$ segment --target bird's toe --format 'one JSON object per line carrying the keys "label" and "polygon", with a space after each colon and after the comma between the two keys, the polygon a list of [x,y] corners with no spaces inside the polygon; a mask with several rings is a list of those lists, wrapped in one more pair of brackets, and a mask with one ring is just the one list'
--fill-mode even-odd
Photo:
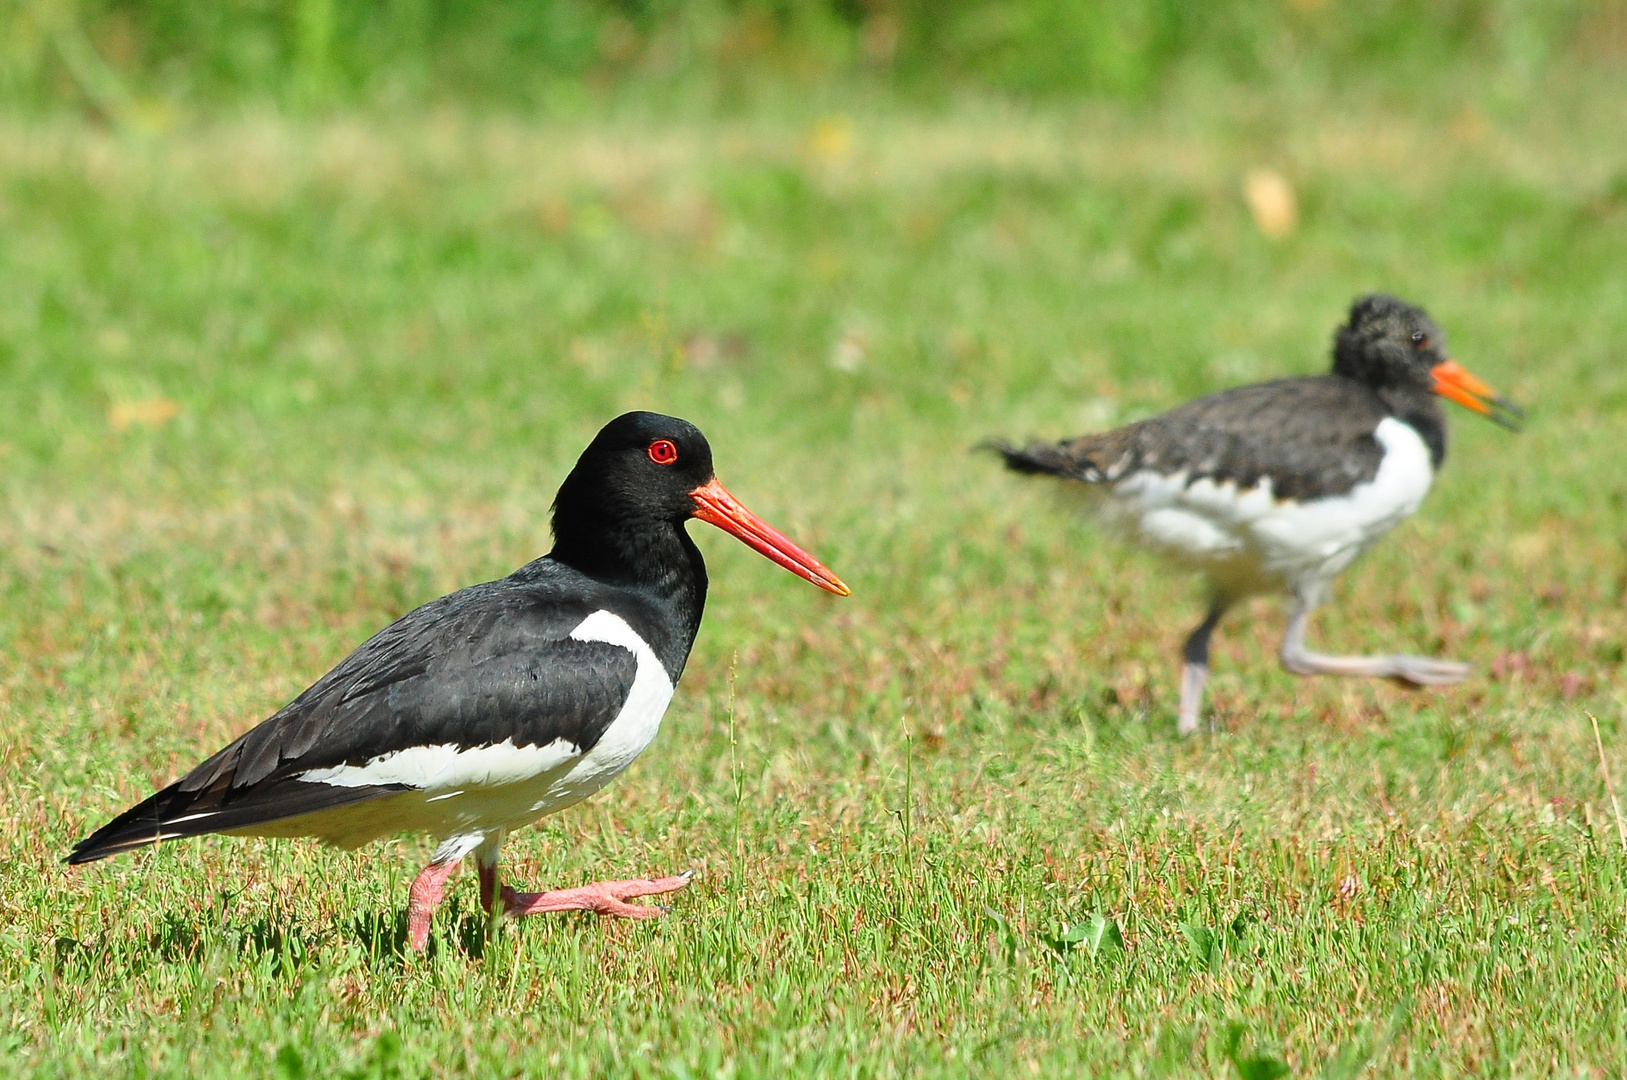
{"label": "bird's toe", "polygon": [[1397,658],[1395,677],[1398,681],[1415,686],[1438,686],[1455,684],[1468,678],[1472,673],[1472,665],[1455,661],[1421,657],[1404,656]]}

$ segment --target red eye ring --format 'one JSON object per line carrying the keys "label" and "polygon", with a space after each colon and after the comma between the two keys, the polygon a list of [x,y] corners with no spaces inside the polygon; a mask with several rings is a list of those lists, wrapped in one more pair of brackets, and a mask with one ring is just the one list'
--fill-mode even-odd
{"label": "red eye ring", "polygon": [[672,441],[665,439],[659,439],[652,442],[647,449],[647,454],[651,461],[659,465],[670,465],[676,462],[678,458],[678,450]]}

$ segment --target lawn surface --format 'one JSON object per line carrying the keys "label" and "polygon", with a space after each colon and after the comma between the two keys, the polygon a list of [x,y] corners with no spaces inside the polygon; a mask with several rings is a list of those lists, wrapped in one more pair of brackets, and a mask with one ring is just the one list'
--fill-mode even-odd
{"label": "lawn surface", "polygon": [[[613,109],[590,120],[528,122],[447,112],[298,121],[257,114],[124,135],[72,120],[0,120],[0,762],[0,1071],[9,1076],[621,1076],[1244,1075],[1607,1075],[1627,1061],[1627,870],[1586,713],[1595,713],[1618,783],[1627,780],[1627,363],[1627,135],[1618,113],[1627,84],[1578,75],[1511,104],[1496,92],[1425,100],[1190,89],[1171,106],[790,104],[709,120]],[[685,415],[710,435],[722,481],[853,585],[846,601],[820,593],[713,530],[692,526],[712,568],[711,608],[660,738],[608,791],[507,843],[509,878],[536,887],[700,868],[666,919],[633,925],[577,916],[527,919],[487,937],[468,876],[457,879],[427,956],[403,953],[405,887],[430,850],[419,838],[343,854],[300,842],[205,838],[69,871],[59,860],[72,842],[277,708],[384,623],[435,595],[501,574],[547,550],[552,491],[600,423],[634,406]],[[1519,437],[1454,410],[1450,461],[1424,509],[1348,574],[1312,634],[1327,650],[1435,652],[1473,661],[1478,677],[1444,693],[1286,676],[1275,665],[1280,608],[1262,600],[1221,627],[1211,692],[1219,733],[1176,741],[1174,658],[1202,603],[1196,584],[1121,546],[971,448],[983,435],[1066,435],[1134,418],[1237,382],[1324,369],[1332,330],[1355,294],[1381,287],[1428,306],[1463,363],[1532,408]],[[1239,192],[1253,167],[1277,168],[1297,187],[1301,225],[1280,242],[1260,235]]]}

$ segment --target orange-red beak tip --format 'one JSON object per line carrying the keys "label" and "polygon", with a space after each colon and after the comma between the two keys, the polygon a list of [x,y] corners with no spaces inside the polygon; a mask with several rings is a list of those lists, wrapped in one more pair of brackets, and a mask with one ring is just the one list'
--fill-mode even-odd
{"label": "orange-red beak tip", "polygon": [[714,478],[689,493],[696,506],[694,516],[729,533],[782,567],[827,591],[840,596],[852,594],[848,586],[810,554],[744,507]]}
{"label": "orange-red beak tip", "polygon": [[1432,388],[1435,393],[1484,416],[1511,431],[1519,431],[1525,414],[1523,409],[1499,395],[1488,385],[1453,360],[1447,360],[1430,369],[1435,381]]}

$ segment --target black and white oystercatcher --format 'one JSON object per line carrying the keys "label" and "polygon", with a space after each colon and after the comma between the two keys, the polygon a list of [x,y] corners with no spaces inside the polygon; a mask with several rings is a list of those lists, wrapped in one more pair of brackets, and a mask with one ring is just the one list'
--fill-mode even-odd
{"label": "black and white oystercatcher", "polygon": [[1279,653],[1290,673],[1389,677],[1412,685],[1443,685],[1463,680],[1471,669],[1463,663],[1414,656],[1338,657],[1309,652],[1304,643],[1307,619],[1331,581],[1373,542],[1419,508],[1446,453],[1446,422],[1435,395],[1443,396],[1516,431],[1523,413],[1448,357],[1440,330],[1421,309],[1384,294],[1358,298],[1336,336],[1331,375],[1277,380],[1218,393],[1141,422],[1057,444],[995,445],[1013,471],[1054,475],[1089,485],[1097,510],[1146,544],[1206,573],[1211,587],[1211,607],[1185,643],[1178,728],[1183,736],[1197,729],[1207,675],[1210,636],[1229,606],[1254,593],[1286,591],[1296,602]]}
{"label": "black and white oystercatcher", "polygon": [[553,511],[553,552],[498,581],[471,586],[422,606],[382,630],[288,705],[173,784],[128,810],[74,847],[67,862],[84,863],[161,841],[210,833],[262,836],[312,836],[348,849],[404,831],[427,833],[442,841],[410,889],[408,928],[410,945],[422,949],[447,878],[471,852],[478,863],[482,903],[490,912],[500,897],[508,915],[573,910],[646,918],[662,910],[628,900],[682,889],[690,875],[608,882],[530,895],[498,887],[497,856],[506,833],[587,798],[624,770],[655,737],[700,625],[707,586],[704,560],[683,526],[692,517],[718,526],[792,572],[836,595],[849,589],[817,560],[744,508],[716,480],[708,440],[685,420],[635,411],[604,426],[559,489]]}

